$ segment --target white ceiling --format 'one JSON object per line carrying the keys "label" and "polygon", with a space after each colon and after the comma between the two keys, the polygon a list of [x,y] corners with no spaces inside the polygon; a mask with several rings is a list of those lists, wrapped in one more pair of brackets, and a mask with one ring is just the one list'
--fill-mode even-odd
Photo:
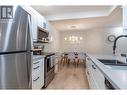
{"label": "white ceiling", "polygon": [[[100,27],[110,27],[121,26],[122,24],[122,10],[120,6],[31,6],[41,14],[47,18],[55,28],[56,30],[61,31],[71,31],[84,30],[82,31],[89,29]],[[76,28],[71,28],[71,26],[76,26]]]}
{"label": "white ceiling", "polygon": [[80,6],[76,5],[78,6],[32,6],[33,8],[43,15],[49,20],[52,21],[57,20],[72,19],[82,18],[95,17],[106,16],[110,14],[115,7],[113,6],[89,6],[91,5],[87,6],[89,5],[84,6]]}

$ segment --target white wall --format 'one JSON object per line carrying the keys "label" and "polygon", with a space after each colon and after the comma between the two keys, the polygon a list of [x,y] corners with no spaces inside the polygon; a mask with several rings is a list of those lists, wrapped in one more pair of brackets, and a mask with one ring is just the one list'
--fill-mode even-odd
{"label": "white wall", "polygon": [[[96,54],[112,54],[112,49],[113,43],[108,41],[107,39],[108,35],[114,34],[112,35],[118,36],[122,34],[127,34],[127,33],[124,33],[122,27],[103,27],[101,28],[95,28],[90,30],[84,31],[73,31],[69,32],[65,31],[66,32],[60,32],[60,51],[65,52],[76,51],[80,52],[84,52]],[[120,38],[122,39],[118,40],[117,47],[117,53],[127,53],[127,38]],[[72,35],[80,37],[80,36],[84,38],[83,39],[80,43],[74,44],[64,40],[65,37],[72,36]]]}
{"label": "white wall", "polygon": [[58,52],[59,50],[59,31],[58,31],[54,28],[51,26],[50,22],[48,23],[49,25],[49,31],[48,29],[49,33],[50,42],[47,44],[45,44],[45,47],[44,52]]}
{"label": "white wall", "polygon": [[[118,36],[123,34],[127,34],[127,33],[124,33],[122,27],[109,27],[107,28],[100,28],[87,31],[86,33],[87,37],[86,35],[87,39],[86,37],[87,41],[86,43],[87,45],[87,52],[92,53],[107,54],[112,54],[112,51],[113,43],[108,41],[107,38],[108,36],[113,34],[114,35],[117,37]],[[117,53],[124,53],[126,52],[127,54],[127,43],[126,45],[127,38],[120,38],[122,39],[118,40],[117,47]]]}

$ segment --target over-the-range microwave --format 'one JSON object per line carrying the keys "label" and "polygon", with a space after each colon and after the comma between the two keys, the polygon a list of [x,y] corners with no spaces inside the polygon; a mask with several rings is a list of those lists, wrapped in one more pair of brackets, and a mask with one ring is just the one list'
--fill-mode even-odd
{"label": "over-the-range microwave", "polygon": [[49,35],[49,32],[44,29],[40,27],[38,27],[37,30],[37,41],[35,42],[42,43],[48,43],[49,41],[49,37],[48,39]]}

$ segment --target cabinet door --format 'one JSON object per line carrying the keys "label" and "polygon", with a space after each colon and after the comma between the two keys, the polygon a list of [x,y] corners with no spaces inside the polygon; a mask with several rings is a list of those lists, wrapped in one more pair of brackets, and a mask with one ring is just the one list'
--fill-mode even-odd
{"label": "cabinet door", "polygon": [[38,70],[34,71],[33,70],[32,77],[32,89],[41,89],[42,87],[42,76],[40,76],[39,72],[41,72],[41,71],[40,67]]}
{"label": "cabinet door", "polygon": [[31,18],[32,26],[32,37],[33,41],[37,41],[37,19],[36,14],[33,13],[31,16],[32,20]]}
{"label": "cabinet door", "polygon": [[123,6],[123,26],[127,27],[127,6]]}
{"label": "cabinet door", "polygon": [[91,82],[90,80],[91,84],[91,89],[98,89],[99,88],[97,83],[96,82],[94,75],[94,73],[91,68],[91,72],[90,76],[91,74],[90,78]]}
{"label": "cabinet door", "polygon": [[92,70],[93,74],[94,80],[97,86],[96,90],[97,89],[105,89],[104,79],[105,81],[104,76],[98,68],[97,68],[93,63],[92,68],[93,72]]}
{"label": "cabinet door", "polygon": [[90,79],[91,89],[97,89],[98,87],[97,83],[96,83],[94,75],[93,68],[94,62],[93,64],[92,60],[90,60]]}
{"label": "cabinet door", "polygon": [[96,87],[96,85],[94,81],[92,70],[92,62],[90,58],[88,56],[86,59],[86,73],[89,85],[90,89],[95,89]]}
{"label": "cabinet door", "polygon": [[88,82],[89,83],[89,87],[92,88],[92,84],[91,80],[90,76],[91,78],[90,71],[89,69],[86,69],[86,73]]}
{"label": "cabinet door", "polygon": [[123,25],[124,31],[127,31],[127,6],[123,6]]}
{"label": "cabinet door", "polygon": [[105,89],[104,78],[103,74],[101,72],[95,65],[90,58],[87,58],[86,61],[86,73],[90,88],[93,89]]}
{"label": "cabinet door", "polygon": [[38,19],[37,17],[38,22],[38,26],[46,30],[47,26],[47,22],[45,18],[39,14],[37,14]]}
{"label": "cabinet door", "polygon": [[35,60],[37,59],[33,60],[33,64],[32,75],[32,89],[41,89],[44,85],[44,58],[40,58],[42,59],[39,59]]}
{"label": "cabinet door", "polygon": [[91,59],[88,57],[86,57],[86,69],[89,69],[91,65]]}

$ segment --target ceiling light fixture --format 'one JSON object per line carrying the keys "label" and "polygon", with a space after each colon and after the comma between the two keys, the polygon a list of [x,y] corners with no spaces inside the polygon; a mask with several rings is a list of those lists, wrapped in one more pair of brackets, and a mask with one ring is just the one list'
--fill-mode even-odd
{"label": "ceiling light fixture", "polygon": [[64,39],[65,40],[67,40],[66,36]]}
{"label": "ceiling light fixture", "polygon": [[84,38],[80,37],[80,41],[81,40]]}

